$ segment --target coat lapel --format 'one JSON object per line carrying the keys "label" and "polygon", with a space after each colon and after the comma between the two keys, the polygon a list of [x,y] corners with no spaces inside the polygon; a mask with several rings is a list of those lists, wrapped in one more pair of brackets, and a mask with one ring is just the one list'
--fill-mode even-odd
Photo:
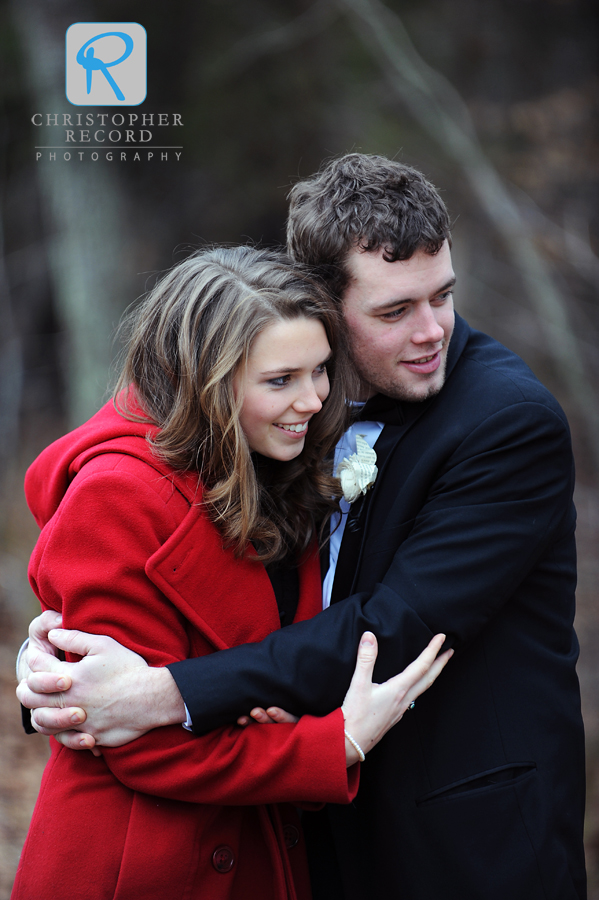
{"label": "coat lapel", "polygon": [[196,629],[218,650],[244,643],[260,640],[279,626],[278,610],[272,586],[263,565],[253,558],[235,559],[232,551],[223,548],[221,534],[207,518],[202,506],[193,506],[181,524],[162,547],[151,557],[146,567],[147,574]]}
{"label": "coat lapel", "polygon": [[[264,567],[256,558],[252,548],[248,558],[237,559],[231,550],[223,548],[221,533],[206,516],[203,506],[194,504],[181,524],[162,547],[151,558],[146,567],[147,575],[215,649],[223,649],[244,643],[259,641],[280,627],[279,613],[272,585]],[[295,622],[310,618],[322,609],[319,560],[316,548],[310,547],[300,565],[300,596]]]}

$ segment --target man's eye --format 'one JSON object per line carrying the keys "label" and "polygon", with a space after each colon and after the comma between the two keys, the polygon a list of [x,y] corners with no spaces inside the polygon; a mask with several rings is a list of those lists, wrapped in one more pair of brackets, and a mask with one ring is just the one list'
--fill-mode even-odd
{"label": "man's eye", "polygon": [[449,299],[453,296],[453,290],[449,290],[437,296],[435,299],[438,302],[443,302]]}
{"label": "man's eye", "polygon": [[388,321],[392,321],[401,317],[405,311],[406,307],[401,308],[397,309],[382,315],[381,318]]}

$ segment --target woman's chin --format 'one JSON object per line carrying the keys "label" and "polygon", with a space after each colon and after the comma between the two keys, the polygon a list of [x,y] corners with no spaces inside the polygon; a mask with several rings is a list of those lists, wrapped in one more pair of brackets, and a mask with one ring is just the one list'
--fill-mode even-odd
{"label": "woman's chin", "polygon": [[282,462],[287,462],[297,458],[300,455],[304,448],[305,440],[300,442],[298,442],[293,445],[284,447],[269,447],[258,451],[264,457]]}

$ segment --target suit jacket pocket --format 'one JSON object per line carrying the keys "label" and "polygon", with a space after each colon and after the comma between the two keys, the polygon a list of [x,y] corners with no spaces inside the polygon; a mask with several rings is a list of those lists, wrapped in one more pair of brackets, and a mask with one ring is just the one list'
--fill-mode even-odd
{"label": "suit jacket pocket", "polygon": [[511,763],[474,775],[431,792],[416,800],[417,806],[429,805],[450,800],[458,796],[462,797],[466,794],[479,794],[513,786],[530,777],[536,772],[536,764],[532,762]]}
{"label": "suit jacket pocket", "polygon": [[529,762],[518,762],[491,769],[429,793],[419,800],[415,811],[421,837],[428,849],[431,866],[423,878],[426,887],[416,896],[454,900],[572,900],[577,897],[568,868],[561,857],[544,839],[543,829],[538,827],[539,812],[544,805],[536,764]]}

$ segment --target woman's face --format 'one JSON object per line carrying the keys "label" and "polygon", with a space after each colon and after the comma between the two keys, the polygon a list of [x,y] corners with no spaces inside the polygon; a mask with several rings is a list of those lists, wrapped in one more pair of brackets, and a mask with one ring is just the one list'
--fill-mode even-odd
{"label": "woman's face", "polygon": [[329,392],[329,382],[325,364],[332,354],[322,322],[315,319],[297,318],[276,322],[266,327],[254,341],[246,369],[237,373],[234,379],[235,396],[243,398],[240,414],[240,423],[251,449],[267,457],[287,462],[298,456],[303,448],[310,420],[320,409]]}

